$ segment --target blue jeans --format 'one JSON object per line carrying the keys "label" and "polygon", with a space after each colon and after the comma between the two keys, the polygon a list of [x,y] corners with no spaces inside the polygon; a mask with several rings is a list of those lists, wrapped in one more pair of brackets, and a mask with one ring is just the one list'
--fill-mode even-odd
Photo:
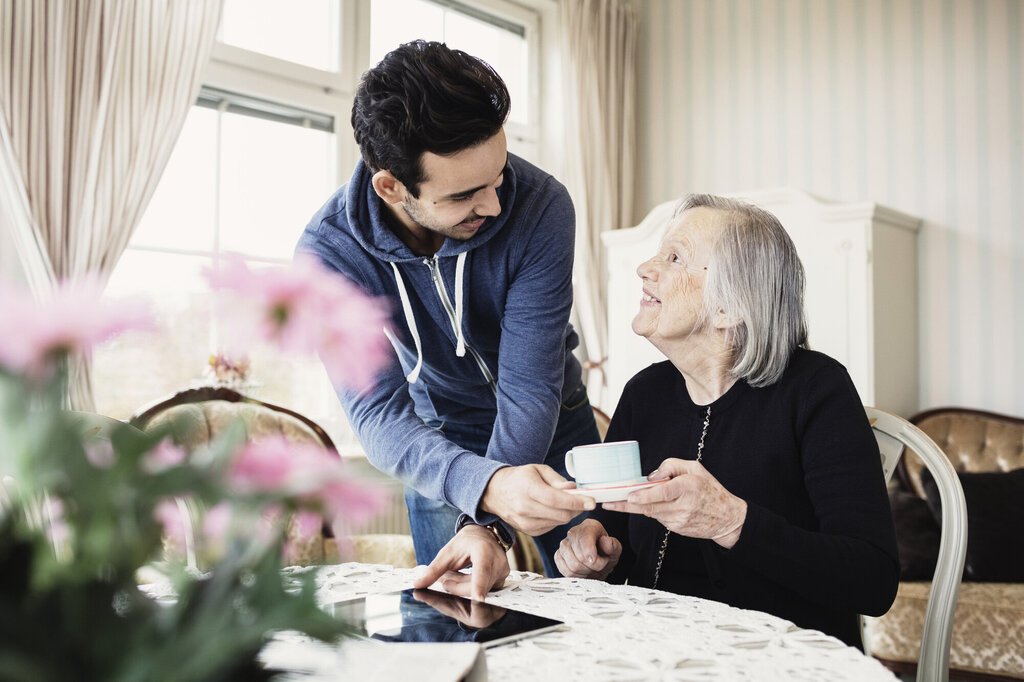
{"label": "blue jeans", "polygon": [[[443,502],[424,497],[412,488],[406,487],[405,494],[417,563],[428,564],[454,535],[456,522],[461,512]],[[581,384],[562,404],[554,436],[544,462],[564,477],[569,478],[565,468],[564,455],[570,449],[578,445],[595,443],[600,441],[585,386]],[[443,432],[450,441],[483,457],[486,453],[493,425],[470,425],[427,421],[428,425]],[[581,522],[587,515],[583,513],[569,522],[533,539],[538,549],[546,574],[550,577],[561,577],[552,559],[561,541],[571,527]]]}

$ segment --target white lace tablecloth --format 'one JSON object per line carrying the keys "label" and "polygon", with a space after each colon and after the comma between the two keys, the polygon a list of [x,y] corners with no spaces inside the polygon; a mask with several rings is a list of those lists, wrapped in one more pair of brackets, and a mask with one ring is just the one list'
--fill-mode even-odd
{"label": "white lace tablecloth", "polygon": [[[563,620],[563,629],[485,650],[488,680],[516,682],[634,680],[704,681],[709,680],[819,680],[865,682],[897,679],[877,661],[821,632],[797,628],[790,622],[764,613],[733,608],[722,603],[636,587],[569,578],[548,579],[529,573],[513,572],[502,590],[489,594],[486,602]],[[319,591],[323,604],[371,593],[411,588],[414,569],[397,569],[387,566],[349,563],[318,568]]]}

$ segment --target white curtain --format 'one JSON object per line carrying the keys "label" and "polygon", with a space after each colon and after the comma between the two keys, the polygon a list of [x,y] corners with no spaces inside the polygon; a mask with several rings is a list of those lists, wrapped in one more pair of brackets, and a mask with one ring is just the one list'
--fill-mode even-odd
{"label": "white curtain", "polygon": [[[223,0],[0,0],[0,202],[0,218],[12,237],[30,285],[40,295],[59,280],[79,278],[93,272],[108,277],[147,206],[201,84],[200,77],[214,42]],[[72,364],[68,400],[74,409],[92,411],[93,402],[88,358]]]}
{"label": "white curtain", "polygon": [[567,184],[574,199],[577,215],[575,310],[590,371],[587,377],[588,391],[593,401],[609,412],[615,405],[602,405],[604,377],[601,367],[607,345],[606,297],[607,272],[600,235],[605,231],[630,226],[632,219],[635,164],[635,102],[637,21],[634,10],[617,0],[561,0],[562,38],[568,88],[568,167]]}

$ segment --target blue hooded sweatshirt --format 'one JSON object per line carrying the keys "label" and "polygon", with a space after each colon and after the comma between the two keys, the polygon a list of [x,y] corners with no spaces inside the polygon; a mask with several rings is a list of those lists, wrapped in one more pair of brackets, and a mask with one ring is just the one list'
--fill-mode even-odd
{"label": "blue hooded sweatshirt", "polygon": [[[488,218],[468,241],[447,239],[434,257],[414,254],[386,225],[386,208],[371,185],[372,172],[360,160],[349,183],[338,190],[311,219],[296,249],[310,252],[373,295],[393,301],[391,341],[399,360],[381,373],[373,390],[359,394],[341,390],[338,396],[372,464],[430,498],[441,500],[486,524],[494,518],[478,509],[489,478],[502,466],[543,462],[552,441],[562,398],[581,383],[581,367],[572,353],[579,339],[568,321],[571,307],[575,225],[575,212],[566,189],[554,177],[510,153],[499,190],[500,215]],[[464,449],[425,424],[424,420],[494,426],[485,458]]]}

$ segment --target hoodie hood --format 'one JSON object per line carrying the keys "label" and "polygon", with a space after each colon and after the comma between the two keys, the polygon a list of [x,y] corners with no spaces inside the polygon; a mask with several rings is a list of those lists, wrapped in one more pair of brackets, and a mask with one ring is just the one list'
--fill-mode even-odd
{"label": "hoodie hood", "polygon": [[[347,188],[346,215],[349,228],[356,241],[371,254],[382,261],[397,263],[423,259],[423,257],[412,252],[387,226],[387,208],[372,186],[372,171],[359,159]],[[447,239],[437,253],[438,257],[456,256],[470,251],[486,243],[505,226],[510,212],[506,209],[514,203],[516,196],[516,177],[514,161],[517,157],[509,153],[502,184],[496,192],[502,209],[497,216],[486,218],[477,232],[468,240]]]}

